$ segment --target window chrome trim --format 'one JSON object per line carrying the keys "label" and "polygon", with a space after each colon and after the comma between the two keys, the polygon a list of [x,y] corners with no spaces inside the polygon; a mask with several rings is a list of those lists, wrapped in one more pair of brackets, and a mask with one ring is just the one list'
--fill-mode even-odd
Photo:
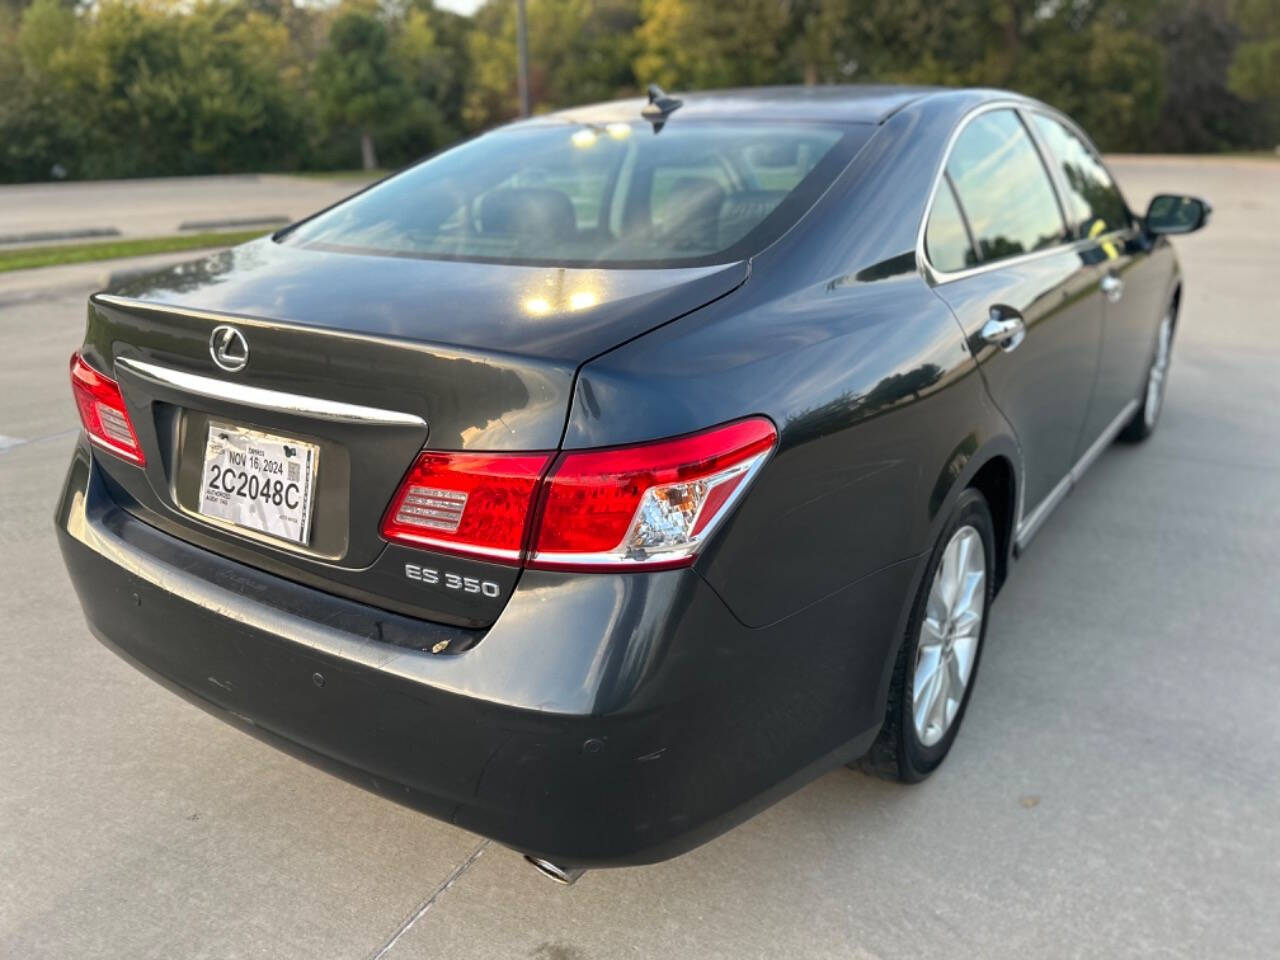
{"label": "window chrome trim", "polygon": [[[928,200],[918,227],[915,251],[918,265],[926,281],[932,286],[940,286],[953,281],[1067,252],[1078,252],[1117,238],[1128,232],[1128,228],[1119,229],[1097,237],[1065,241],[1050,247],[978,265],[959,271],[944,271],[935,267],[927,256],[925,236],[938,191],[957,140],[970,123],[980,115],[998,110],[1014,110],[1031,140],[1043,168],[1045,163],[1034,134],[1029,128],[1021,113],[1027,110],[1040,110],[1039,106],[1030,102],[1007,99],[991,101],[980,105],[964,116],[951,133],[932,181]],[[1051,170],[1045,169],[1065,230],[1067,226],[1063,200],[1059,195],[1058,185]],[[964,217],[968,217],[957,189],[956,200]],[[1085,142],[1092,147],[1092,143],[1086,137]]]}
{"label": "window chrome trim", "polygon": [[334,422],[360,424],[427,428],[426,420],[417,415],[268,389],[191,373],[128,357],[120,357],[114,363],[148,379],[196,396],[225,401],[275,412],[299,415]]}
{"label": "window chrome trim", "polygon": [[[1058,122],[1073,132],[1111,179],[1112,185],[1120,196],[1130,222],[1128,226],[1109,233],[1098,240],[1110,238],[1116,234],[1127,232],[1140,224],[1140,219],[1134,213],[1130,206],[1118,179],[1108,166],[1101,152],[1088,134],[1070,117],[1046,104],[1035,103],[1024,108],[1028,113],[1036,113]],[[1032,128],[1033,137],[1039,133]],[[1055,187],[1058,179],[1055,174]]]}

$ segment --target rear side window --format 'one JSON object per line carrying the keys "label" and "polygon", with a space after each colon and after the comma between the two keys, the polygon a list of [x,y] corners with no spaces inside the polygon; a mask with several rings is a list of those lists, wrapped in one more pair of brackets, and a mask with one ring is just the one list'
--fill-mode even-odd
{"label": "rear side window", "polygon": [[947,272],[955,272],[975,266],[978,261],[972,246],[967,228],[955,199],[949,179],[944,177],[938,188],[926,232],[925,240],[926,250],[930,263],[937,269]]}
{"label": "rear side window", "polygon": [[1064,224],[1050,178],[1025,127],[1013,110],[998,110],[979,115],[967,125],[955,143],[946,168],[967,217],[981,261],[988,262],[1023,254],[1058,244],[1065,239]]}
{"label": "rear side window", "polygon": [[1032,113],[1032,124],[1047,146],[1053,163],[1057,165],[1068,191],[1066,197],[1073,234],[1079,240],[1127,227],[1129,222],[1126,205],[1121,194],[1098,157],[1074,132],[1056,120],[1043,114]]}

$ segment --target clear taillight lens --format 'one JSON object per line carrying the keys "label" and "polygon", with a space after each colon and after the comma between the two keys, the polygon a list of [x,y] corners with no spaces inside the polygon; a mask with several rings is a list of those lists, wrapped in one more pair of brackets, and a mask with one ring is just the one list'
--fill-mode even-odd
{"label": "clear taillight lens", "polygon": [[484,559],[513,564],[520,562],[536,488],[552,456],[548,453],[514,454],[487,454],[424,452],[417,458],[384,516],[381,533],[389,541],[475,556]]}
{"label": "clear taillight lens", "polygon": [[764,418],[752,418],[683,437],[615,449],[563,453],[546,481],[528,566],[547,569],[591,570],[604,568],[653,569],[691,564],[701,545],[730,510],[777,442],[774,425]]}
{"label": "clear taillight lens", "polygon": [[547,472],[554,453],[488,454],[425,452],[418,456],[383,518],[382,535],[389,541],[537,568],[563,570],[658,569],[688,565],[738,499],[776,444],[777,431],[768,419],[752,418],[683,437],[613,449],[563,452]]}
{"label": "clear taillight lens", "polygon": [[71,355],[70,372],[73,394],[83,426],[88,437],[95,445],[139,466],[145,466],[145,457],[139,443],[117,382],[94,370],[78,352]]}

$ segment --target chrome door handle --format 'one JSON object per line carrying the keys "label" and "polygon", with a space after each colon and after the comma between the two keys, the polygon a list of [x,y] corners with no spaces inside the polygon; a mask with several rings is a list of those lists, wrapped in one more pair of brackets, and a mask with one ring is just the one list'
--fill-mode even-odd
{"label": "chrome door handle", "polygon": [[989,318],[980,330],[980,336],[986,343],[998,346],[1007,352],[1017,348],[1025,337],[1025,324],[1020,316],[1005,315],[993,309]]}
{"label": "chrome door handle", "polygon": [[1119,302],[1123,294],[1124,284],[1123,280],[1113,274],[1108,274],[1101,280],[1101,289],[1109,302],[1114,303]]}

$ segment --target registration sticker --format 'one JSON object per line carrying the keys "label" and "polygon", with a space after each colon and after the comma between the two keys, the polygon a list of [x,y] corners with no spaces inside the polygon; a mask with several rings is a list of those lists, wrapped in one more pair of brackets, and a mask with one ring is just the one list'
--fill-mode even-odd
{"label": "registration sticker", "polygon": [[309,543],[318,461],[318,447],[314,444],[210,420],[203,464],[198,512],[202,515],[298,544]]}

